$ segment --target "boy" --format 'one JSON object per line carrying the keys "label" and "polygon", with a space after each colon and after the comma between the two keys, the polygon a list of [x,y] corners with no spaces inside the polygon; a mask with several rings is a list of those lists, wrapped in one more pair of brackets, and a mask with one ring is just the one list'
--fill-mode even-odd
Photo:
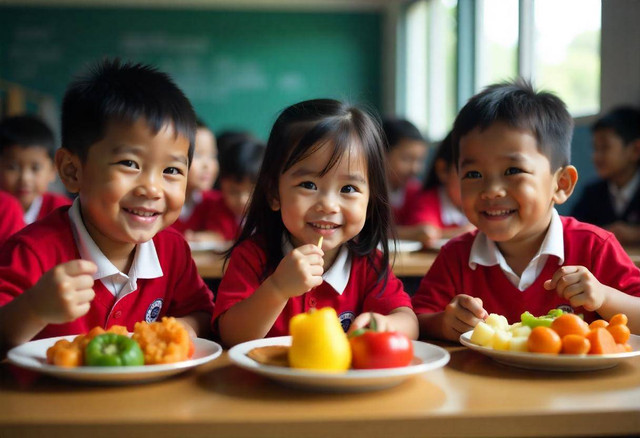
{"label": "boy", "polygon": [[611,233],[568,217],[560,217],[553,206],[567,201],[575,186],[578,171],[569,164],[572,120],[562,101],[549,93],[538,93],[525,81],[491,86],[471,99],[460,112],[454,124],[454,150],[460,179],[463,211],[477,230],[455,238],[444,246],[413,298],[413,305],[418,317],[422,336],[457,341],[460,334],[470,330],[490,312],[505,315],[511,323],[518,321],[526,309],[537,316],[557,307],[583,314],[587,322],[599,317],[609,319],[614,313],[625,312],[629,318],[629,327],[634,334],[640,331],[640,273]]}
{"label": "boy", "polygon": [[44,217],[60,206],[70,205],[72,201],[65,196],[46,191],[56,177],[56,172],[53,161],[56,148],[53,134],[49,127],[38,118],[28,115],[5,118],[0,124],[0,189],[9,192],[19,200],[24,211],[24,223],[29,224]]}
{"label": "boy", "polygon": [[0,209],[2,210],[2,214],[0,214],[0,245],[6,241],[9,237],[24,227],[22,212],[22,209],[18,201],[8,193],[0,191]]}
{"label": "boy", "polygon": [[184,200],[187,174],[193,151],[195,128],[195,115],[188,100],[167,75],[145,65],[122,64],[117,60],[103,62],[85,76],[73,82],[65,94],[62,110],[62,148],[56,153],[55,162],[62,181],[70,192],[79,194],[72,206],[58,209],[46,218],[27,227],[5,242],[0,255],[0,343],[3,347],[20,344],[36,338],[83,333],[95,326],[125,325],[131,332],[136,321],[152,322],[166,315],[176,317],[189,329],[192,336],[206,334],[213,308],[211,293],[198,275],[187,244],[178,232],[166,228],[177,219]]}
{"label": "boy", "polygon": [[584,192],[572,211],[572,215],[577,219],[603,227],[614,233],[623,244],[640,244],[640,111],[630,107],[619,107],[610,112],[596,122],[592,128],[594,140],[593,160],[598,174],[601,179],[585,187]]}

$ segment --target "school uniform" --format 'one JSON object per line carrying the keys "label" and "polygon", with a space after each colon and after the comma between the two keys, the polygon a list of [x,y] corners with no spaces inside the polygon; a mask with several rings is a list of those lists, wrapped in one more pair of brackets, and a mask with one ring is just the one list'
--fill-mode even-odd
{"label": "school uniform", "polygon": [[0,214],[0,245],[6,241],[9,237],[20,230],[25,226],[23,216],[23,212],[22,207],[17,199],[10,194],[5,192],[0,192],[0,209],[2,210],[2,214]]}
{"label": "school uniform", "polygon": [[45,217],[59,207],[70,205],[72,204],[72,200],[63,195],[47,192],[42,195],[35,198],[28,210],[24,214],[24,220],[25,224],[30,224]]}
{"label": "school uniform", "polygon": [[600,226],[606,226],[618,221],[626,222],[630,224],[640,224],[640,172],[636,172],[632,180],[624,187],[619,189],[614,185],[605,180],[600,180],[587,185],[572,211],[572,216],[579,220]]}
{"label": "school uniform", "polygon": [[421,183],[417,180],[411,180],[406,186],[401,188],[398,190],[389,192],[389,197],[392,213],[392,217],[396,225],[409,225],[408,220],[408,216],[415,207],[414,198],[421,192]]}
{"label": "school uniform", "polygon": [[468,220],[462,211],[455,206],[447,194],[445,187],[435,187],[430,189],[422,191],[415,195],[411,202],[412,207],[408,212],[406,218],[406,225],[429,224],[441,229],[461,227],[469,224]]}
{"label": "school uniform", "polygon": [[164,316],[181,317],[197,311],[213,312],[212,294],[198,274],[187,244],[184,239],[177,231],[169,229],[159,232],[152,240],[137,245],[135,256],[128,274],[121,273],[103,254],[87,232],[80,215],[79,203],[76,199],[72,207],[60,208],[44,219],[30,225],[7,241],[0,254],[0,306],[5,305],[37,282],[45,272],[62,263],[79,258],[92,261],[99,267],[94,277],[94,291],[96,295],[87,314],[69,323],[47,325],[34,339],[84,333],[96,326],[107,328],[113,325],[125,325],[129,331],[133,330],[135,322],[142,321],[153,322]]}
{"label": "school uniform", "polygon": [[[323,284],[299,296],[290,298],[266,337],[289,335],[289,322],[292,317],[313,308],[331,307],[335,309],[345,333],[357,315],[370,311],[385,315],[399,307],[411,307],[410,297],[404,292],[402,284],[389,269],[387,280],[378,281],[378,275],[381,265],[381,253],[376,254],[375,262],[369,261],[367,256],[354,256],[343,245],[334,263],[323,275]],[[255,240],[248,240],[241,243],[232,253],[227,270],[217,291],[213,323],[216,328],[216,319],[234,305],[252,295],[264,280],[263,273],[266,257],[264,250]],[[286,255],[292,248],[288,242],[283,249]]]}
{"label": "school uniform", "polygon": [[[489,240],[485,234],[477,231],[466,233],[453,239],[442,248],[434,263],[423,279],[412,301],[416,314],[442,312],[446,305],[459,293],[481,298],[485,309],[490,313],[505,315],[510,323],[518,322],[522,313],[528,311],[535,315],[542,315],[554,308],[572,309],[568,301],[559,297],[556,291],[544,289],[543,284],[562,266],[584,266],[602,283],[634,296],[640,296],[640,271],[630,259],[612,233],[589,224],[582,223],[570,217],[560,217],[554,209],[549,229],[538,253],[520,277],[513,272],[493,241]],[[600,318],[596,313],[577,306],[573,311],[584,316],[587,322]]]}
{"label": "school uniform", "polygon": [[240,232],[241,223],[241,219],[236,216],[227,205],[223,197],[221,195],[219,198],[212,202],[212,209],[213,213],[208,216],[206,221],[205,228],[206,230],[216,232],[223,236],[224,239],[228,241],[234,241]]}
{"label": "school uniform", "polygon": [[192,193],[190,202],[184,204],[179,217],[172,227],[184,234],[185,230],[200,231],[206,231],[208,222],[211,216],[216,215],[217,202],[221,197],[221,193],[216,190],[209,190],[205,191],[199,191]]}

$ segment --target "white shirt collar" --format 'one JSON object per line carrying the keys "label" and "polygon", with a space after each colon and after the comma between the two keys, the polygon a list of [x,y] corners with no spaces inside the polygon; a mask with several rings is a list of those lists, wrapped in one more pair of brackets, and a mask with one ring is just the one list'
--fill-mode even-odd
{"label": "white shirt collar", "polygon": [[30,206],[23,216],[25,224],[30,224],[36,221],[37,218],[42,206],[43,200],[43,196],[37,196],[32,202]]}
{"label": "white shirt collar", "polygon": [[640,171],[637,171],[629,182],[621,188],[618,188],[615,184],[611,183],[608,184],[609,191],[613,199],[614,209],[618,215],[622,215],[637,189],[640,182]]}
{"label": "white shirt collar", "polygon": [[538,251],[529,264],[523,272],[521,277],[515,274],[504,258],[495,242],[489,239],[484,233],[480,232],[477,234],[472,245],[468,265],[474,271],[478,265],[489,266],[499,265],[511,282],[521,290],[525,289],[531,285],[541,272],[549,256],[557,256],[559,265],[564,264],[564,250],[563,227],[558,213],[555,208],[552,211],[550,224],[546,235]]}
{"label": "white shirt collar", "polygon": [[[343,294],[350,278],[352,262],[351,255],[346,245],[342,245],[331,267],[322,274],[324,282],[328,283],[339,295]],[[282,246],[283,254],[288,254],[294,247],[286,236],[283,240]]]}
{"label": "white shirt collar", "polygon": [[[85,226],[81,215],[79,198],[76,198],[69,210],[69,214],[75,241],[82,259],[94,262],[97,266],[97,272],[93,275],[94,280],[102,280],[112,276],[116,277],[102,282],[116,296],[122,291],[126,294],[137,289],[137,279],[148,279],[161,277],[163,273],[157,254],[153,240],[148,241],[137,245],[135,255],[128,275],[119,271],[103,253],[89,234]],[[122,290],[127,283],[130,290]],[[112,288],[111,283],[116,283]]]}
{"label": "white shirt collar", "polygon": [[456,226],[463,226],[469,224],[468,220],[462,211],[455,206],[448,195],[445,186],[438,187],[438,194],[440,202],[441,212],[441,219],[443,224],[449,226],[455,225]]}

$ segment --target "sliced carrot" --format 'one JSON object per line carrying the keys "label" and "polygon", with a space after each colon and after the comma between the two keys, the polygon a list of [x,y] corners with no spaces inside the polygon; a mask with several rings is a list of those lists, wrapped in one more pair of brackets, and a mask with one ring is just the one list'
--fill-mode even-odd
{"label": "sliced carrot", "polygon": [[629,340],[630,336],[630,329],[626,325],[620,324],[612,325],[610,324],[606,329],[610,332],[614,339],[616,343],[621,344],[625,344]]}
{"label": "sliced carrot", "polygon": [[603,328],[596,328],[588,333],[586,337],[590,341],[591,347],[588,354],[613,354],[618,352],[618,349],[615,340],[611,334],[607,329]]}
{"label": "sliced carrot", "polygon": [[589,324],[589,329],[592,330],[596,328],[606,328],[609,324],[606,320],[600,319],[594,321]]}
{"label": "sliced carrot", "polygon": [[584,336],[579,335],[575,334],[570,334],[562,337],[562,347],[561,354],[587,354],[590,349],[590,341]]}
{"label": "sliced carrot", "polygon": [[609,325],[619,325],[619,324],[623,325],[627,325],[628,321],[628,319],[626,315],[621,313],[617,314],[616,314],[610,318],[609,323]]}

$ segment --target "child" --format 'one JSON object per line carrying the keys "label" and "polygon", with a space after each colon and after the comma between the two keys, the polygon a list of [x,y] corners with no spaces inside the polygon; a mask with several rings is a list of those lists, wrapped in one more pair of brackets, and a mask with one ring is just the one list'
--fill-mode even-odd
{"label": "child", "polygon": [[418,239],[427,247],[434,245],[436,239],[453,237],[473,229],[462,211],[460,188],[460,183],[457,172],[457,164],[453,159],[453,150],[451,142],[451,134],[450,132],[440,144],[427,174],[421,191],[414,195],[410,203],[412,207],[407,213],[406,220],[407,226],[419,230],[423,230]]}
{"label": "child", "polygon": [[83,333],[95,326],[125,325],[131,332],[136,321],[152,322],[164,316],[174,316],[184,323],[193,336],[207,333],[213,308],[211,293],[198,275],[187,244],[178,231],[166,228],[177,219],[184,200],[188,169],[192,156],[195,131],[195,116],[190,103],[167,75],[145,65],[122,64],[117,61],[106,61],[70,85],[65,94],[62,110],[62,147],[56,154],[55,162],[62,181],[70,192],[79,194],[72,206],[58,209],[46,218],[27,227],[6,242],[0,254],[0,343],[10,347],[36,338]]}
{"label": "child", "polygon": [[385,119],[382,126],[386,140],[386,157],[388,164],[388,182],[390,190],[389,197],[392,208],[393,220],[397,227],[398,238],[404,239],[421,240],[422,235],[419,231],[406,228],[407,220],[406,216],[413,206],[409,199],[420,190],[420,183],[417,177],[422,170],[428,149],[427,144],[420,132],[411,122],[401,119]]}
{"label": "child", "polygon": [[593,160],[598,174],[601,179],[585,187],[581,197],[571,213],[577,219],[603,227],[614,233],[623,244],[640,244],[640,111],[630,107],[618,107],[597,121],[593,126],[594,145]]}
{"label": "child", "polygon": [[12,235],[24,227],[22,209],[17,199],[5,192],[0,192],[0,209],[2,210],[2,214],[0,214],[0,246]]}
{"label": "child", "polygon": [[188,175],[185,202],[178,219],[172,226],[179,231],[183,233],[188,241],[219,241],[224,239],[221,235],[208,229],[207,224],[210,215],[215,214],[217,202],[222,196],[217,190],[213,190],[213,185],[217,178],[219,169],[218,156],[216,145],[216,140],[212,132],[203,121],[197,119],[197,126],[193,159]]}
{"label": "child", "polygon": [[222,236],[225,241],[232,241],[238,237],[244,213],[256,183],[265,149],[265,145],[261,142],[252,138],[247,138],[237,143],[229,145],[220,155],[220,169],[219,184],[221,196],[215,202],[208,216],[207,229],[211,230]]}
{"label": "child", "polygon": [[0,124],[0,189],[9,192],[19,200],[24,212],[24,223],[29,224],[46,216],[58,207],[72,204],[71,200],[63,195],[47,192],[48,187],[56,179],[56,172],[53,161],[56,150],[54,136],[48,126],[35,116],[24,115],[6,118]]}
{"label": "child", "polygon": [[518,321],[525,310],[538,315],[557,307],[583,314],[586,322],[600,317],[608,319],[620,311],[628,314],[630,331],[640,333],[640,272],[611,233],[568,217],[560,217],[553,206],[567,201],[575,186],[578,171],[569,164],[572,120],[563,102],[552,94],[534,91],[530,84],[521,81],[494,85],[475,96],[463,107],[456,119],[453,132],[454,151],[461,181],[462,206],[467,217],[478,230],[453,239],[443,247],[413,298],[422,336],[458,341],[460,334],[470,330],[490,312],[505,315],[511,323]]}
{"label": "child", "polygon": [[[376,319],[382,329],[399,330],[413,338],[417,337],[417,322],[401,282],[389,271],[389,253],[387,239],[390,215],[385,178],[384,153],[379,128],[369,115],[335,100],[319,99],[299,103],[286,108],[275,122],[268,141],[264,159],[242,231],[232,250],[227,270],[217,292],[214,322],[224,343],[230,346],[251,339],[288,334],[289,319],[311,308],[334,307],[346,331],[367,325],[372,311],[377,313]],[[379,242],[384,247],[382,252],[375,250]]]}

